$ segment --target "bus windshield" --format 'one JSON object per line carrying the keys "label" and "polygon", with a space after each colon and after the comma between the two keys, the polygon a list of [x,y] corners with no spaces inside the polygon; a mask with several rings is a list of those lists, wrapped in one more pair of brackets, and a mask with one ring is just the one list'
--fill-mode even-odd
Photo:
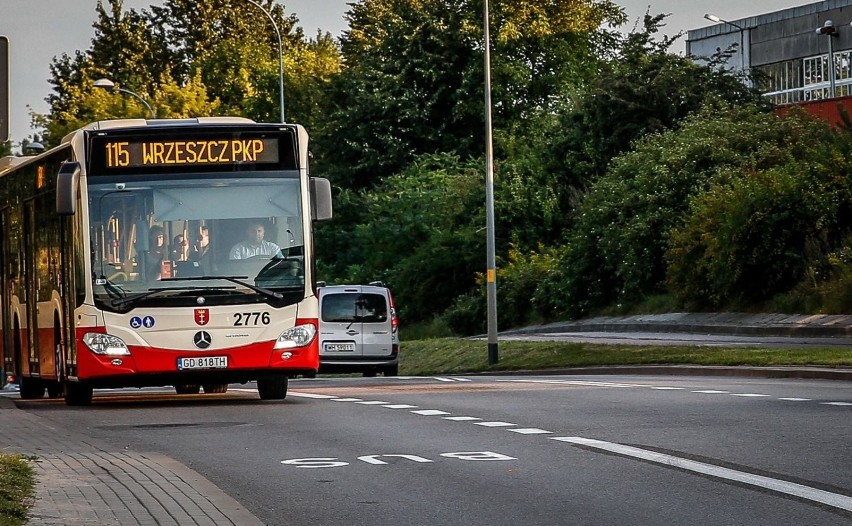
{"label": "bus windshield", "polygon": [[158,179],[154,176],[134,177],[123,180],[119,177],[92,177],[88,186],[93,290],[96,303],[107,310],[128,310],[140,304],[177,305],[197,297],[199,290],[207,290],[204,298],[213,304],[266,301],[287,298],[298,301],[305,296],[304,223],[300,182],[296,173],[244,172],[203,178],[189,174]]}

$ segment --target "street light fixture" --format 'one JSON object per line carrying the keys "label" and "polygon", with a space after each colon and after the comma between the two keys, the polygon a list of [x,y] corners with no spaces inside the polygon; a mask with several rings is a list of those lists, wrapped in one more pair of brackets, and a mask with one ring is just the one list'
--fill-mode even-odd
{"label": "street light fixture", "polygon": [[820,35],[824,35],[828,36],[829,77],[830,83],[830,98],[834,98],[836,94],[836,83],[835,66],[833,56],[833,37],[838,37],[838,31],[831,20],[826,20],[823,26],[816,28],[815,32]]}
{"label": "street light fixture", "polygon": [[283,74],[283,49],[281,35],[277,24],[269,11],[253,0],[245,0],[262,11],[267,17],[275,30],[278,42],[279,58],[279,91],[280,115],[281,123],[285,123],[284,91]]}
{"label": "street light fixture", "polygon": [[487,271],[486,275],[488,364],[493,365],[498,362],[497,319],[496,304],[496,268],[494,214],[494,189],[492,131],[491,98],[490,55],[489,6],[488,0],[484,0],[484,40],[485,100],[486,144],[486,218],[487,240]]}
{"label": "street light fixture", "polygon": [[106,90],[110,92],[115,91],[128,94],[138,99],[147,109],[150,113],[152,119],[156,118],[156,114],[150,105],[139,95],[134,92],[116,86],[114,82],[106,78],[96,80],[93,84],[93,87]]}
{"label": "street light fixture", "polygon": [[745,72],[744,45],[744,28],[737,24],[723,19],[715,15],[711,14],[705,14],[704,18],[715,23],[724,23],[734,27],[738,29],[740,34],[740,42],[738,51],[740,55],[741,63],[741,70],[744,74]]}

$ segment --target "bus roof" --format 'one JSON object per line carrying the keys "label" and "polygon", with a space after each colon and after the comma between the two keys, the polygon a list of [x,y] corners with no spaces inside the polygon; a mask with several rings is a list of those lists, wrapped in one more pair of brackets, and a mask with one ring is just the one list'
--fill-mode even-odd
{"label": "bus roof", "polygon": [[248,124],[256,122],[245,117],[199,117],[197,118],[173,119],[154,119],[150,120],[142,119],[120,119],[100,121],[93,122],[64,136],[61,142],[63,143],[70,142],[73,137],[79,132],[89,130],[102,130],[120,128],[130,128],[176,126],[214,124]]}

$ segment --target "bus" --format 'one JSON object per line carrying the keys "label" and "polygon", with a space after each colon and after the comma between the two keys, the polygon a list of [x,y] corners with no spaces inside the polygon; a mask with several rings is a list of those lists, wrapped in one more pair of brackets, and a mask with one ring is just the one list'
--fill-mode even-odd
{"label": "bus", "polygon": [[328,180],[309,176],[308,133],[297,124],[263,124],[235,116],[163,120],[127,119],[95,122],[64,137],[59,146],[32,157],[0,159],[0,322],[3,368],[18,380],[21,398],[63,397],[68,405],[90,405],[95,388],[174,386],[177,394],[223,393],[230,383],[256,382],[260,399],[284,399],[291,376],[315,374],[319,367],[318,322],[312,222],[332,218],[331,189]]}

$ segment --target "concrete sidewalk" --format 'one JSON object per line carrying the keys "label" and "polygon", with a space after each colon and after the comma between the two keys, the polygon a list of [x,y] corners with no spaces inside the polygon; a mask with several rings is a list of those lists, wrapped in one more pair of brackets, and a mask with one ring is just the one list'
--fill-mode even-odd
{"label": "concrete sidewalk", "polygon": [[0,452],[7,454],[20,454],[33,457],[37,483],[35,504],[30,511],[30,524],[52,526],[199,525],[213,526],[226,525],[262,525],[261,521],[251,514],[236,501],[195,471],[165,455],[121,450],[97,440],[65,429],[58,430],[36,415],[17,408],[11,399],[0,395]]}

